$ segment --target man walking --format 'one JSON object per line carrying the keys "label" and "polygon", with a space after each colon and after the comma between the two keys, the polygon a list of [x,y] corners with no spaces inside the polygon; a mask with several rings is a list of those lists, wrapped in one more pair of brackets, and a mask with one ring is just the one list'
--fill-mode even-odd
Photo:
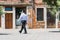
{"label": "man walking", "polygon": [[21,30],[19,32],[21,33],[24,28],[24,30],[25,32],[23,33],[27,34],[26,25],[27,21],[27,17],[26,12],[25,14],[23,10],[20,16],[20,20],[22,24]]}

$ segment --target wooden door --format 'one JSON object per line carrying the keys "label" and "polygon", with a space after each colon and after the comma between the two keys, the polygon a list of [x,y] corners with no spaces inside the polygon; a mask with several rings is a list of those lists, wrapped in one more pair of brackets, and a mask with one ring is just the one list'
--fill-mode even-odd
{"label": "wooden door", "polygon": [[11,13],[6,13],[5,16],[5,28],[8,29],[12,29],[13,25],[13,14]]}

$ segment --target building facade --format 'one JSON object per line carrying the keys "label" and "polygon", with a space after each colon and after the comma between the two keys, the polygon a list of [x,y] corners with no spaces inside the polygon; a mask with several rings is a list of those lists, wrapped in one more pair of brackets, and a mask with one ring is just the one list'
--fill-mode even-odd
{"label": "building facade", "polygon": [[13,29],[17,28],[18,25],[17,22],[18,24],[17,20],[20,16],[22,10],[26,11],[24,12],[27,13],[28,13],[29,8],[28,10],[29,6],[31,6],[33,4],[28,1],[30,0],[0,0],[0,6],[2,6],[2,9],[5,14],[1,15],[0,18],[0,25],[1,29]]}
{"label": "building facade", "polygon": [[28,28],[34,29],[32,28],[37,29],[37,28],[48,29],[59,29],[60,27],[60,12],[58,11],[59,12],[55,12],[57,13],[53,16],[48,9],[50,8],[46,6],[43,2],[43,0],[33,0],[35,1],[31,0],[0,0],[0,4],[3,8],[3,12],[7,13],[0,16],[0,24],[1,28],[6,29],[14,29],[18,26],[16,20],[17,22],[17,20],[19,17],[22,10],[26,11],[24,12],[28,14]]}

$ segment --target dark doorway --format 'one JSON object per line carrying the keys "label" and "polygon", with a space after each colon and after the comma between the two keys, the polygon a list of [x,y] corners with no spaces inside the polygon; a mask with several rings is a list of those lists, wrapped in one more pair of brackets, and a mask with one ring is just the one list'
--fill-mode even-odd
{"label": "dark doorway", "polygon": [[16,7],[16,19],[18,19],[19,18],[22,11],[23,10],[26,14],[26,7]]}
{"label": "dark doorway", "polygon": [[52,14],[47,8],[47,28],[55,28],[56,26],[56,15]]}
{"label": "dark doorway", "polygon": [[21,26],[21,22],[16,21],[19,19],[19,18],[21,14],[22,10],[26,13],[26,7],[16,7],[16,12],[15,10],[16,16],[15,14],[16,18],[15,16],[16,22],[16,26]]}

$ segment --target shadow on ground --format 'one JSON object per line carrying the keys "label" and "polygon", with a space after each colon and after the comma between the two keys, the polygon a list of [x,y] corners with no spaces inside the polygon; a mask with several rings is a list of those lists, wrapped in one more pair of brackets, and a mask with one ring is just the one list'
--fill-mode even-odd
{"label": "shadow on ground", "polygon": [[51,32],[60,32],[60,31],[48,31]]}
{"label": "shadow on ground", "polygon": [[10,35],[10,33],[0,33],[0,35]]}

